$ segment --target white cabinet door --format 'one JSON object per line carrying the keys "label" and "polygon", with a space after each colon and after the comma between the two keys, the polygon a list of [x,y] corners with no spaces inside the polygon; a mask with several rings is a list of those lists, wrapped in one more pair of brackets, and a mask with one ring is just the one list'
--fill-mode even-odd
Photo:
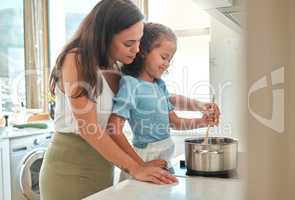
{"label": "white cabinet door", "polygon": [[11,200],[11,189],[10,172],[10,168],[9,149],[9,140],[1,140],[0,138],[0,200]]}
{"label": "white cabinet door", "polygon": [[3,168],[4,170],[3,153],[4,146],[1,141],[0,142],[0,200],[4,200],[4,175],[3,175],[4,173]]}

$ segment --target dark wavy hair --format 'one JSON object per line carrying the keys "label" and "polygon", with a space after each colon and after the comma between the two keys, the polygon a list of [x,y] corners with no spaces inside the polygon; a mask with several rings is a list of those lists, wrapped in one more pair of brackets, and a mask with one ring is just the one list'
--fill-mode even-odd
{"label": "dark wavy hair", "polygon": [[145,56],[149,53],[155,48],[160,46],[162,41],[164,39],[177,43],[177,39],[176,36],[172,30],[164,25],[157,23],[152,23],[148,22],[150,23],[145,23],[144,28],[144,33],[140,43],[140,50],[133,62],[130,64],[123,65],[121,69],[123,74],[128,75],[135,77],[138,77],[144,66],[144,62]]}
{"label": "dark wavy hair", "polygon": [[63,63],[67,54],[71,52],[75,53],[75,57],[78,73],[78,80],[87,83],[91,92],[90,95],[87,88],[78,88],[77,93],[73,96],[76,98],[81,96],[85,96],[93,98],[101,94],[102,90],[102,79],[97,74],[97,69],[112,69],[113,67],[109,62],[109,49],[114,35],[125,29],[126,29],[144,19],[143,15],[141,12],[131,0],[103,0],[98,3],[84,19],[81,23],[77,31],[69,43],[64,48],[58,57],[55,65],[50,76],[50,91],[52,95],[55,95],[55,90],[57,82],[60,80]]}

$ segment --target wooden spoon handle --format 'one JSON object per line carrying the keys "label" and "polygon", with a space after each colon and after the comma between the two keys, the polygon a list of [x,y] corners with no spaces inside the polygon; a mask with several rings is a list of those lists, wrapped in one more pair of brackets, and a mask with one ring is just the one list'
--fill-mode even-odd
{"label": "wooden spoon handle", "polygon": [[205,137],[203,143],[204,144],[208,144],[208,138],[210,130],[210,125],[208,125]]}
{"label": "wooden spoon handle", "polygon": [[[208,138],[210,130],[210,126],[211,127],[209,122],[206,133],[203,143],[204,144],[208,144]],[[212,103],[216,102],[215,101],[215,96],[213,95],[212,99]]]}

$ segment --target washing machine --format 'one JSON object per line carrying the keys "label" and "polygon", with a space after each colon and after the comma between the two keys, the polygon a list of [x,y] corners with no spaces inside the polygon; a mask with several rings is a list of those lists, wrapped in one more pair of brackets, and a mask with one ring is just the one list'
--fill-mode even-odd
{"label": "washing machine", "polygon": [[39,174],[43,159],[43,157],[49,143],[53,133],[49,132],[47,133],[43,133],[22,137],[10,138],[10,158],[11,166],[10,164],[11,174],[11,200],[40,200],[39,183]]}

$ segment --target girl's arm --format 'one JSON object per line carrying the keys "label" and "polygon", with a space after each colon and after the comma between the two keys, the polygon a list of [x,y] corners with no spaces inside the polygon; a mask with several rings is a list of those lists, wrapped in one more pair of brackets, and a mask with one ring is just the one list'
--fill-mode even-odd
{"label": "girl's arm", "polygon": [[217,117],[219,120],[220,111],[218,105],[214,103],[203,102],[180,95],[172,94],[169,99],[170,102],[175,106],[176,110],[193,111],[199,111],[205,113],[209,111],[210,108],[212,111]]}
{"label": "girl's arm", "polygon": [[170,102],[175,106],[176,110],[195,111],[199,111],[208,116],[214,116],[214,120],[215,124],[218,124],[219,123],[220,111],[218,105],[214,103],[211,103],[203,102],[180,95],[172,94],[169,99]]}
{"label": "girl's arm", "polygon": [[115,141],[116,142],[118,146],[120,146],[123,151],[124,151],[139,164],[142,165],[146,164],[145,163],[138,154],[137,154],[129,143],[122,130],[124,125],[125,119],[115,114],[111,114],[111,115],[108,122],[107,129],[108,134],[110,135],[114,142]]}
{"label": "girl's arm", "polygon": [[214,119],[210,119],[205,115],[204,114],[202,118],[194,118],[190,119],[186,118],[182,118],[178,117],[176,113],[174,111],[170,111],[172,112],[169,112],[169,119],[170,125],[173,129],[180,130],[187,130],[201,128],[208,126],[209,122],[212,126],[215,125],[217,124],[214,121]]}
{"label": "girl's arm", "polygon": [[132,176],[137,179],[143,181],[150,181],[158,184],[165,183],[165,184],[175,182],[176,178],[172,176],[164,170],[154,167],[144,167],[140,165],[134,160],[115,143],[109,135],[105,133],[97,122],[96,113],[96,104],[85,96],[74,98],[73,95],[76,95],[78,91],[77,88],[77,83],[79,83],[77,68],[75,60],[75,54],[68,54],[65,59],[62,72],[62,88],[65,92],[65,94],[68,98],[71,106],[72,111],[78,123],[79,133],[82,138],[92,147],[98,152],[105,158],[117,166],[128,172]]}
{"label": "girl's arm", "polygon": [[204,111],[206,103],[193,99],[191,99],[187,97],[180,95],[175,94],[171,94],[170,99],[169,97],[170,102],[174,105],[177,110],[194,111]]}

